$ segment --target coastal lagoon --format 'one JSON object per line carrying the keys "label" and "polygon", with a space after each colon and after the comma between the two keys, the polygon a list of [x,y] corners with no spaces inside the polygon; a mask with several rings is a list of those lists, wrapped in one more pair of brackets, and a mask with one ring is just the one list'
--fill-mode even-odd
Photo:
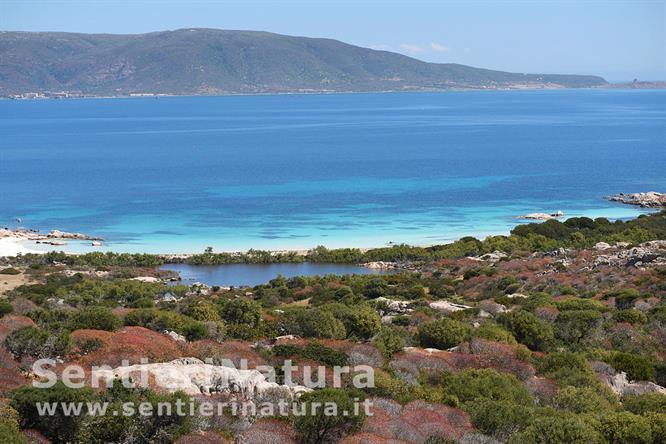
{"label": "coastal lagoon", "polygon": [[289,278],[297,276],[323,276],[329,274],[341,275],[352,274],[371,274],[376,275],[392,273],[396,270],[386,269],[373,269],[351,264],[340,264],[310,263],[251,264],[202,265],[172,264],[163,265],[161,269],[178,272],[182,280],[181,284],[190,285],[196,282],[200,282],[211,286],[215,285],[224,286],[252,286],[264,284],[280,275]]}
{"label": "coastal lagoon", "polygon": [[[639,215],[640,209],[607,202],[603,196],[620,192],[663,191],[666,187],[666,90],[587,90],[491,91],[468,92],[143,98],[120,99],[0,101],[0,226],[11,226],[18,216],[25,227],[76,231],[106,238],[103,251],[178,253],[200,252],[209,245],[217,251],[260,249],[305,249],[320,245],[331,247],[373,247],[396,243],[427,245],[447,242],[466,235],[504,234],[520,221],[514,217],[525,213],[565,211],[566,216],[624,218]],[[41,247],[69,251],[91,250],[88,243],[73,243],[65,247]]]}

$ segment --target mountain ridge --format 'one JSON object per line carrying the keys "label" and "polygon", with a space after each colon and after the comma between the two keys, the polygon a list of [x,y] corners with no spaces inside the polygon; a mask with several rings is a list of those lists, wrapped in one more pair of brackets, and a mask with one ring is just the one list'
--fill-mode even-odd
{"label": "mountain ridge", "polygon": [[8,96],[30,93],[71,92],[89,95],[129,95],[134,93],[192,95],[319,92],[428,91],[459,89],[499,89],[596,87],[608,84],[602,77],[587,75],[527,74],[491,70],[452,63],[430,63],[392,52],[359,47],[332,39],[291,36],[261,31],[224,30],[204,28],[189,28],[170,31],[159,31],[142,34],[88,34],[57,32],[0,31],[0,95]]}

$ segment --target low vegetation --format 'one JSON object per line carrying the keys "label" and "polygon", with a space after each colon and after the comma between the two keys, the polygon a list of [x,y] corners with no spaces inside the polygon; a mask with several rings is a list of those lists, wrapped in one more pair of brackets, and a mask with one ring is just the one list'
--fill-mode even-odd
{"label": "low vegetation", "polygon": [[[9,442],[24,443],[31,430],[55,442],[196,442],[193,437],[205,436],[213,442],[279,437],[279,442],[429,442],[592,443],[661,443],[666,441],[666,389],[666,322],[666,267],[650,253],[654,262],[611,264],[597,260],[608,252],[589,248],[599,241],[636,243],[666,237],[663,212],[627,222],[576,219],[572,221],[522,225],[509,236],[478,241],[468,238],[447,246],[424,249],[400,246],[368,251],[314,249],[307,260],[367,261],[376,260],[422,261],[415,271],[376,276],[370,275],[278,277],[253,289],[174,285],[128,279],[162,262],[153,256],[100,254],[72,257],[53,253],[38,260],[24,256],[11,265],[21,273],[30,273],[35,282],[10,290],[0,302],[0,390],[7,401],[0,402],[0,433]],[[328,399],[346,408],[356,400],[371,399],[377,411],[374,416],[261,418],[246,422],[224,415],[207,420],[196,416],[160,418],[116,417],[39,417],[34,410],[35,401],[106,400],[118,406],[127,401],[170,402],[190,399],[182,393],[168,394],[139,389],[75,390],[59,385],[47,390],[29,387],[23,373],[37,359],[46,357],[86,365],[120,365],[121,359],[137,360],[144,355],[157,362],[190,356],[220,362],[246,360],[253,366],[292,360],[295,364],[318,363],[330,371],[333,367],[362,364],[375,368],[375,386],[358,390],[346,378],[342,387],[317,390],[300,398],[301,406]],[[507,257],[484,261],[465,258],[497,250],[507,252]],[[198,259],[210,264],[222,259],[210,250]],[[252,260],[271,259],[253,252]]]}

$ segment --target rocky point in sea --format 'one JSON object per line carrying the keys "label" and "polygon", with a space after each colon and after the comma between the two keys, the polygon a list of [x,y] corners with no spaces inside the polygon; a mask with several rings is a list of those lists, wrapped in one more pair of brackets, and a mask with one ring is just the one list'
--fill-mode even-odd
{"label": "rocky point in sea", "polygon": [[645,208],[666,208],[666,194],[652,191],[648,192],[632,193],[627,194],[621,193],[607,197],[608,201],[618,202],[626,204],[639,206]]}

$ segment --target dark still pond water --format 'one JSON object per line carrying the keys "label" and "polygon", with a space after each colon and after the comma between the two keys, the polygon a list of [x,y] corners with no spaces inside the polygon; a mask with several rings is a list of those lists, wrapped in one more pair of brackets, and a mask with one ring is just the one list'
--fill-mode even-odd
{"label": "dark still pond water", "polygon": [[342,264],[305,263],[292,264],[286,263],[284,264],[236,264],[208,266],[204,265],[170,264],[162,266],[161,268],[178,272],[186,285],[196,282],[204,283],[208,285],[231,286],[252,286],[266,283],[280,274],[286,277],[323,275],[330,274],[342,275],[347,274],[387,274],[393,270],[384,270],[370,269],[356,265]]}

